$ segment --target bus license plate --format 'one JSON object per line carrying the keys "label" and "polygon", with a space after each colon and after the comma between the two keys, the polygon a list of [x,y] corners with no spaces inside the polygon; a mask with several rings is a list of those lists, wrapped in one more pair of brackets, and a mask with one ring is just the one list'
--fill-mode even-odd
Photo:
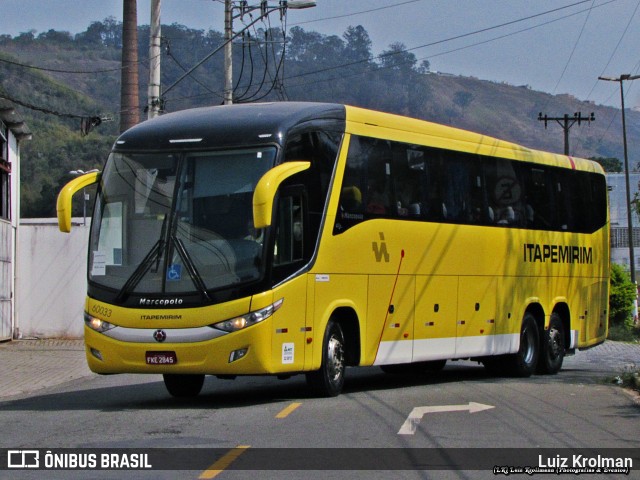
{"label": "bus license plate", "polygon": [[177,364],[177,357],[175,352],[171,351],[147,351],[146,354],[146,364],[151,365],[172,365]]}

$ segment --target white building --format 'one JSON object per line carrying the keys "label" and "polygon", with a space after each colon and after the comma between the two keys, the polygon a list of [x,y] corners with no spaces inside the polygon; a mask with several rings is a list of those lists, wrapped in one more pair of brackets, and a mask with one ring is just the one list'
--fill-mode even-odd
{"label": "white building", "polygon": [[12,337],[14,324],[17,228],[19,219],[20,163],[20,146],[22,141],[31,138],[31,133],[12,103],[0,98],[0,340],[5,340]]}
{"label": "white building", "polygon": [[[607,176],[607,183],[609,190],[609,202],[611,233],[611,261],[629,268],[629,254],[627,210],[625,176],[624,174],[613,174],[609,173]],[[640,271],[640,219],[636,211],[632,211],[634,257],[635,261],[636,279],[640,278],[638,274]],[[631,201],[640,200],[640,173],[631,173],[629,177],[630,181],[630,195]]]}

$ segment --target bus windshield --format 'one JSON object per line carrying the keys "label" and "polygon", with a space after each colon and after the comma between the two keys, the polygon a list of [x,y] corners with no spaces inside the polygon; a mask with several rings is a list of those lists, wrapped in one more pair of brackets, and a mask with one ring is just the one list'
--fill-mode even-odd
{"label": "bus windshield", "polygon": [[273,166],[277,148],[271,146],[262,148],[205,152],[138,154],[112,153],[106,166],[92,224],[90,247],[89,279],[94,283],[119,291],[120,298],[130,294],[185,294],[198,292],[207,298],[207,291],[258,280],[262,276],[264,232],[253,229],[252,198],[254,189],[261,176]]}

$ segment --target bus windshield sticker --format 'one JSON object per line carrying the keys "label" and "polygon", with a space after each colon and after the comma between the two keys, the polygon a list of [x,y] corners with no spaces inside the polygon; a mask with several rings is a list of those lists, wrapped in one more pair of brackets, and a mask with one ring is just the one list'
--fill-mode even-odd
{"label": "bus windshield sticker", "polygon": [[168,267],[166,277],[167,281],[177,281],[181,280],[181,273],[182,266],[179,264],[173,264]]}
{"label": "bus windshield sticker", "polygon": [[93,251],[93,255],[92,268],[91,272],[92,276],[106,276],[106,253],[102,251]]}

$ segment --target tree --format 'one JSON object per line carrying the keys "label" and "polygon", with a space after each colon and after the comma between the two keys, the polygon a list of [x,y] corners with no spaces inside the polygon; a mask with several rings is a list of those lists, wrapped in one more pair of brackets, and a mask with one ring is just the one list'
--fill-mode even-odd
{"label": "tree", "polygon": [[591,157],[588,159],[595,161],[601,165],[606,172],[611,173],[622,173],[623,171],[622,166],[622,162],[618,158],[612,157]]}
{"label": "tree", "polygon": [[418,72],[424,74],[429,73],[430,71],[430,62],[426,59],[421,62],[419,67],[418,68]]}
{"label": "tree", "polygon": [[360,25],[354,27],[350,25],[342,36],[346,43],[344,50],[344,58],[345,62],[361,62],[371,60],[371,52],[372,42],[366,30]]}
{"label": "tree", "polygon": [[457,91],[454,95],[453,100],[455,104],[464,110],[472,101],[474,97],[472,93],[467,91]]}
{"label": "tree", "polygon": [[86,43],[107,46],[105,47],[122,48],[122,22],[118,22],[113,16],[103,19],[103,22],[92,22],[85,32],[80,33],[76,35],[76,40],[82,43]]}
{"label": "tree", "polygon": [[629,320],[633,320],[631,317],[634,299],[636,298],[636,287],[631,281],[629,275],[622,266],[615,264],[611,264],[609,312],[609,320],[611,325],[616,326],[624,326]]}
{"label": "tree", "polygon": [[46,32],[38,35],[38,41],[41,41],[49,43],[66,44],[71,44],[73,40],[72,36],[69,32],[63,31],[58,31],[51,29]]}
{"label": "tree", "polygon": [[414,72],[417,62],[417,58],[413,53],[409,52],[404,44],[400,42],[396,42],[389,45],[389,50],[384,50],[380,57],[380,61],[382,68],[390,69],[396,71],[406,73]]}

